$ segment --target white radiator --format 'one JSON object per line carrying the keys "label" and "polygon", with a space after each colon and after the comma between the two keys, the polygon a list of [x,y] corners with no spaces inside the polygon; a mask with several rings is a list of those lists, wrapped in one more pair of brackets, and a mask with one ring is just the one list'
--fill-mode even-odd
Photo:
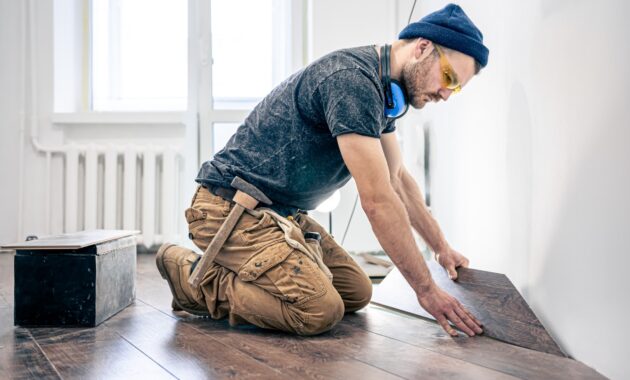
{"label": "white radiator", "polygon": [[139,230],[138,242],[147,248],[177,238],[177,220],[181,213],[177,213],[177,203],[180,178],[181,155],[172,149],[156,146],[122,146],[90,144],[86,145],[69,145],[62,153],[64,157],[64,233],[97,228]]}

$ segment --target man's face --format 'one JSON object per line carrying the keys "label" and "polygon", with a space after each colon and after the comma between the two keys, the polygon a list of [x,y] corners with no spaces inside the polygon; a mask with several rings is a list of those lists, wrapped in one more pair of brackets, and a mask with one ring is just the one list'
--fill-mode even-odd
{"label": "man's face", "polygon": [[[403,66],[401,82],[405,87],[409,100],[409,104],[414,108],[419,109],[423,108],[425,104],[432,101],[437,102],[441,100],[447,100],[454,91],[449,89],[444,86],[443,77],[443,68],[440,63],[440,59],[438,54],[433,45],[428,45],[422,53],[418,50],[418,56],[408,62]],[[451,67],[457,78],[462,88],[474,75],[474,58],[455,51],[451,51],[445,54],[446,60]]]}

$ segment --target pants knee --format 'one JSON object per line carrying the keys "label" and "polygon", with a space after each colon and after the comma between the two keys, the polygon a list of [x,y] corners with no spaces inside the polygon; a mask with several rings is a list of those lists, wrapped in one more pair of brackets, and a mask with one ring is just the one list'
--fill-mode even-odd
{"label": "pants knee", "polygon": [[322,296],[307,302],[299,308],[303,323],[296,329],[299,335],[315,335],[323,333],[333,328],[343,317],[345,310],[344,302],[339,294],[333,288],[333,291],[328,291]]}
{"label": "pants knee", "polygon": [[357,278],[356,285],[352,290],[350,294],[345,295],[343,300],[345,307],[345,312],[349,313],[357,311],[363,308],[368,305],[371,299],[372,295],[373,287],[369,277],[365,276]]}

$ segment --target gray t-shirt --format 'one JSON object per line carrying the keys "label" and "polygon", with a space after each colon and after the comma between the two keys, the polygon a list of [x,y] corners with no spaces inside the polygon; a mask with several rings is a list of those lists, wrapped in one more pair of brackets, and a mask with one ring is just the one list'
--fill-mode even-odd
{"label": "gray t-shirt", "polygon": [[321,58],[291,76],[278,86],[257,105],[229,140],[226,146],[211,159],[203,164],[196,180],[199,184],[229,187],[234,176],[239,176],[265,193],[275,203],[271,208],[283,215],[293,214],[298,210],[312,210],[349,180],[351,176],[342,158],[336,139],[339,134],[352,133],[378,138],[382,133],[393,132],[395,128],[394,120],[385,118],[383,93],[379,73],[378,55],[373,45],[336,51]]}

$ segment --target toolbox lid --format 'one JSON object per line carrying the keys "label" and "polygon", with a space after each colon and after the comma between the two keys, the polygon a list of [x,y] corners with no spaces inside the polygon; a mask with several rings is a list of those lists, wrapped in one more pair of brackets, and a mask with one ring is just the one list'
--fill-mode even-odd
{"label": "toolbox lid", "polygon": [[4,245],[0,247],[4,249],[23,250],[74,250],[134,235],[141,233],[137,230],[90,230],[51,236],[47,236],[28,241]]}

